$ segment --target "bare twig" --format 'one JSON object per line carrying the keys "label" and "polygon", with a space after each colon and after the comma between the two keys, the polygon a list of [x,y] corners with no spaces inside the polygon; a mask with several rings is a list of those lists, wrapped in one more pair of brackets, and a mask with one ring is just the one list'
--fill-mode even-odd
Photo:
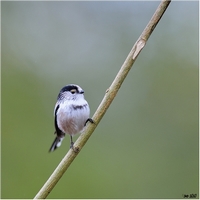
{"label": "bare twig", "polygon": [[70,149],[55,170],[41,189],[35,197],[35,199],[42,199],[46,198],[51,191],[62,176],[75,158],[83,147],[91,135],[102,118],[115,97],[118,91],[126,77],[137,57],[146,44],[147,41],[156,26],[167,8],[171,1],[163,0],[158,7],[156,11],[146,27],[139,38],[134,45],[118,73],[111,85],[107,90],[103,99],[96,111],[93,117],[95,124],[89,124],[84,131],[77,140],[74,145],[77,151],[77,153]]}

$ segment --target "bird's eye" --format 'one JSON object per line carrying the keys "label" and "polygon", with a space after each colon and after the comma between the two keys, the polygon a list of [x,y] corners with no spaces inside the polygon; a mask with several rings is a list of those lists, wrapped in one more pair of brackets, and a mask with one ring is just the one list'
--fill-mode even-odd
{"label": "bird's eye", "polygon": [[72,89],[70,92],[73,94],[76,93],[76,89]]}

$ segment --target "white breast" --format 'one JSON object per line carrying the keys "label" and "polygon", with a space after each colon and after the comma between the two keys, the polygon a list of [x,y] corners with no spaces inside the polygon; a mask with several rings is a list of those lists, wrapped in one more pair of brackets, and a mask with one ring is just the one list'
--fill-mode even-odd
{"label": "white breast", "polygon": [[80,133],[84,127],[86,120],[89,118],[90,112],[89,106],[86,100],[84,99],[82,99],[78,101],[65,101],[61,103],[59,108],[57,112],[57,122],[59,129],[63,132],[67,134],[73,135],[77,133]]}

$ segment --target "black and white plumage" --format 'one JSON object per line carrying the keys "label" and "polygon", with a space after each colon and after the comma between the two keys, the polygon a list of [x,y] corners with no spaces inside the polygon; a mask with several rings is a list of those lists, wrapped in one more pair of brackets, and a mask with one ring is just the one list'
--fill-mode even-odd
{"label": "black and white plumage", "polygon": [[88,121],[92,122],[93,124],[93,120],[89,118],[90,113],[90,109],[88,103],[84,98],[84,93],[83,89],[79,86],[74,84],[70,84],[63,87],[60,91],[58,95],[56,104],[54,110],[55,122],[54,120],[55,130],[55,134],[57,135],[49,151],[49,152],[53,151],[58,148],[61,144],[65,136],[65,134],[69,134],[70,136],[71,143],[69,148],[73,148],[73,143],[72,136],[83,131],[84,127]]}

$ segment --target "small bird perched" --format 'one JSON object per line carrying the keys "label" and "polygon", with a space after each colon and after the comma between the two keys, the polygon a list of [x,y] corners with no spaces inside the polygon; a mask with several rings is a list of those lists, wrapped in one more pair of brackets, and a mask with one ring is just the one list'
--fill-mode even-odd
{"label": "small bird perched", "polygon": [[93,119],[89,118],[90,113],[90,109],[88,103],[84,98],[84,94],[83,96],[84,90],[79,86],[74,84],[70,84],[65,86],[60,90],[60,91],[58,95],[56,104],[54,110],[55,122],[54,120],[56,138],[55,139],[49,150],[49,152],[51,152],[58,148],[61,144],[65,136],[65,134],[69,134],[71,143],[70,144],[70,148],[74,149],[73,148],[73,144],[72,136],[76,134],[81,132],[88,121],[89,121],[94,124]]}

